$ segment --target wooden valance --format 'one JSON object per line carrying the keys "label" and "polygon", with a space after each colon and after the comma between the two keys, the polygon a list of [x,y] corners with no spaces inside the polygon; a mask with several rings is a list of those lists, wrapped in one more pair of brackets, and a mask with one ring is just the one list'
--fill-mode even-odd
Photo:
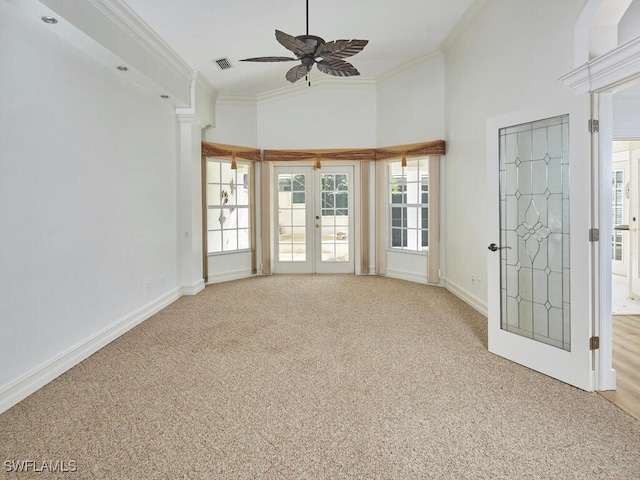
{"label": "wooden valance", "polygon": [[261,150],[258,149],[240,146],[228,145],[202,141],[202,156],[229,159],[245,160],[257,162],[261,161]]}
{"label": "wooden valance", "polygon": [[445,155],[445,141],[440,139],[435,141],[371,149],[298,150],[262,150],[262,158],[260,149],[253,149],[239,146],[225,145],[209,142],[202,142],[202,155],[219,158],[240,159],[255,161],[280,161],[379,161],[397,158],[411,158],[428,156]]}
{"label": "wooden valance", "polygon": [[294,161],[317,160],[352,161],[356,160],[363,161],[367,161],[375,159],[375,149],[362,149],[360,150],[264,150],[262,158],[266,161]]}
{"label": "wooden valance", "polygon": [[437,140],[435,141],[405,145],[386,147],[375,149],[376,155],[376,160],[387,160],[395,158],[411,158],[429,156],[440,156],[445,155],[445,149],[446,145],[444,140]]}

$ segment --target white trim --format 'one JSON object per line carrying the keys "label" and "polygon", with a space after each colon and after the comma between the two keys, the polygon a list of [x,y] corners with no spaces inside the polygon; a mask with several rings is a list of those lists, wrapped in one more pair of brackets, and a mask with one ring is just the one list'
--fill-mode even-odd
{"label": "white trim", "polygon": [[181,297],[181,288],[175,288],[161,297],[145,305],[84,340],[80,343],[57,356],[11,383],[0,392],[0,413],[4,412],[39,389],[93,354],[108,344],[144,321]]}
{"label": "white trim", "polygon": [[123,33],[132,38],[142,47],[146,50],[154,57],[161,61],[166,67],[185,80],[190,80],[193,70],[160,36],[139,17],[137,13],[121,0],[89,0],[95,9],[100,11],[103,15],[114,23]]}
{"label": "white trim", "polygon": [[594,135],[592,139],[594,143],[592,150],[593,154],[598,156],[593,160],[595,169],[593,192],[594,227],[599,228],[601,241],[594,245],[593,293],[594,305],[594,335],[600,336],[600,348],[595,351],[595,389],[600,390],[616,390],[616,372],[612,367],[613,346],[612,341],[612,260],[612,246],[610,241],[612,232],[612,216],[610,200],[612,193],[611,176],[606,173],[612,171],[613,117],[613,98],[611,94],[603,93],[595,96],[592,115],[596,119],[601,119],[599,135]]}
{"label": "white trim", "polygon": [[256,106],[258,102],[255,95],[244,95],[236,94],[220,93],[217,97],[216,103],[219,105],[241,105]]}
{"label": "white trim", "polygon": [[254,276],[251,271],[251,269],[240,269],[242,270],[237,270],[223,273],[218,275],[209,275],[207,285],[209,285],[247,278]]}
{"label": "white trim", "polygon": [[201,279],[191,285],[183,285],[182,288],[182,295],[188,295],[190,296],[195,295],[201,291],[205,288],[205,284],[204,279]]}
{"label": "white trim", "polygon": [[447,279],[441,279],[442,282],[444,280],[444,286],[447,290],[460,299],[469,305],[484,316],[488,318],[488,307],[487,303],[482,300],[469,292],[456,283],[452,281]]}
{"label": "white trim", "polygon": [[[354,77],[344,78],[336,78],[328,77],[313,80],[311,88],[334,89],[346,89],[350,88],[357,89],[371,88],[375,89],[376,83],[374,79],[368,78],[358,78]],[[304,82],[296,84],[260,94],[256,96],[258,102],[266,101],[308,92],[310,87]]]}
{"label": "white trim", "polygon": [[415,283],[424,284],[428,284],[426,274],[421,275],[411,272],[401,270],[393,269],[388,268],[385,276],[397,279],[409,281]]}
{"label": "white trim", "polygon": [[602,91],[613,91],[619,86],[640,77],[640,36],[590,61],[559,78],[577,94],[601,92]]}
{"label": "white trim", "polygon": [[377,77],[375,81],[377,88],[393,82],[428,65],[432,62],[437,61],[444,62],[444,57],[440,51],[437,51],[430,54],[424,55],[413,60],[397,68],[391,70]]}
{"label": "white trim", "polygon": [[13,5],[34,22],[40,22],[40,16],[45,14],[55,16],[60,22],[49,30],[83,51],[115,72],[115,67],[119,65],[127,66],[130,70],[123,77],[135,83],[155,95],[168,94],[167,102],[175,106],[184,107],[189,100],[189,88],[193,69],[122,0],[91,0],[80,2],[73,0],[4,0]]}

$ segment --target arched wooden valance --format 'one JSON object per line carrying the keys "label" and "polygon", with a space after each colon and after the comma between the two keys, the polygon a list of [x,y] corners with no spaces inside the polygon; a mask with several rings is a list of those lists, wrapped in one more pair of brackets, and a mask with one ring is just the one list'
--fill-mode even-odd
{"label": "arched wooden valance", "polygon": [[444,140],[437,140],[435,141],[413,144],[379,148],[375,149],[376,155],[376,160],[387,160],[397,158],[411,158],[429,156],[441,156],[445,155],[445,149],[446,145]]}
{"label": "arched wooden valance", "polygon": [[201,146],[202,150],[202,156],[207,157],[213,157],[217,158],[245,160],[257,162],[261,161],[261,150],[247,147],[221,144],[203,141]]}
{"label": "arched wooden valance", "polygon": [[440,156],[445,155],[445,140],[437,140],[428,142],[368,149],[330,149],[308,150],[261,150],[238,146],[226,145],[202,141],[202,155],[219,158],[240,159],[255,161],[314,161],[366,161],[387,160],[397,158],[411,158],[429,156]]}

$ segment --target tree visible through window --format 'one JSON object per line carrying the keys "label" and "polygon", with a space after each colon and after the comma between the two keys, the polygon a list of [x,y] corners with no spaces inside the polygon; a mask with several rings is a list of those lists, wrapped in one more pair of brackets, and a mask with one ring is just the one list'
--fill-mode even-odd
{"label": "tree visible through window", "polygon": [[390,243],[390,248],[417,251],[426,251],[428,247],[428,158],[408,160],[406,167],[402,167],[402,161],[388,162],[389,221]]}
{"label": "tree visible through window", "polygon": [[251,164],[244,164],[237,161],[237,169],[231,169],[231,161],[208,159],[207,164],[207,236],[208,253],[219,253],[250,249],[250,174]]}

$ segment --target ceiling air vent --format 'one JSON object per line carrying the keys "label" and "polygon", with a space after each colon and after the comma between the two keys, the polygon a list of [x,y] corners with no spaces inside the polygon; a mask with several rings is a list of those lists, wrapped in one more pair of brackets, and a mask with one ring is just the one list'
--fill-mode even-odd
{"label": "ceiling air vent", "polygon": [[230,69],[232,66],[228,58],[221,58],[213,61],[219,66],[219,68],[222,70]]}

